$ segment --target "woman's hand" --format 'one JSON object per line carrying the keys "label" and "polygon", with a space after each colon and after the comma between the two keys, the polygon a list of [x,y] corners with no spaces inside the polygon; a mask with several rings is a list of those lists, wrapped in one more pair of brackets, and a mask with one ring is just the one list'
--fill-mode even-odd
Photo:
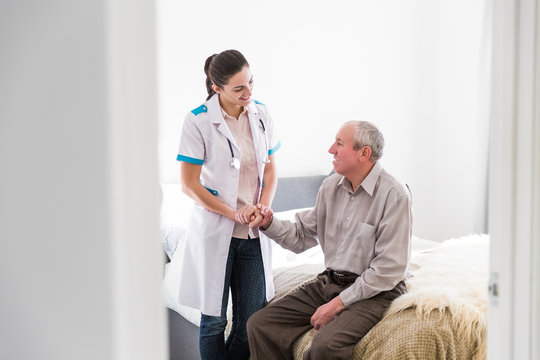
{"label": "woman's hand", "polygon": [[259,203],[256,206],[251,204],[246,204],[240,209],[235,212],[235,221],[241,224],[247,225],[251,228],[255,227],[259,227],[265,230],[271,223],[273,219],[273,212],[271,208]]}
{"label": "woman's hand", "polygon": [[249,227],[253,227],[262,221],[262,216],[259,210],[255,205],[251,204],[247,204],[235,212],[235,221],[241,224],[245,225],[249,225]]}

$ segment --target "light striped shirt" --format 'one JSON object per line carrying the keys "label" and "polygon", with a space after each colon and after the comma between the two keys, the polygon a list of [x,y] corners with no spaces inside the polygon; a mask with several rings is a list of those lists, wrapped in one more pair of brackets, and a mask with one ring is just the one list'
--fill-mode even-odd
{"label": "light striped shirt", "polygon": [[320,243],[324,254],[326,268],[337,271],[347,271],[360,275],[352,285],[340,293],[341,300],[346,306],[363,299],[372,297],[380,292],[393,289],[398,283],[406,278],[410,253],[410,240],[412,233],[411,197],[409,189],[385,171],[378,161],[354,193],[350,181],[339,174],[332,175],[325,179],[319,190],[314,208],[297,214],[295,223],[275,218],[264,233],[283,247],[299,253]]}
{"label": "light striped shirt", "polygon": [[[258,201],[257,197],[259,188],[258,170],[256,157],[251,130],[246,107],[244,110],[237,119],[229,115],[222,109],[221,110],[225,120],[234,138],[240,149],[240,154],[234,154],[240,159],[239,180],[239,184],[237,202],[237,210],[246,204],[256,204]],[[237,238],[244,239],[248,239],[248,234],[252,237],[258,237],[258,229],[251,229],[246,225],[235,223],[232,236]]]}

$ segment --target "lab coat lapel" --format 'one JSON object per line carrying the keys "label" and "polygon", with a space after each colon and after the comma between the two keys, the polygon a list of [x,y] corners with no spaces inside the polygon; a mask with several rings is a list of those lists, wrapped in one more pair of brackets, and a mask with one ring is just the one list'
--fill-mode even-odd
{"label": "lab coat lapel", "polygon": [[[248,109],[248,115],[251,131],[253,137],[258,133],[256,132],[261,131],[258,128],[260,125],[258,114],[258,111],[256,107],[252,101],[247,107]],[[255,139],[254,137],[254,141],[255,143]]]}
{"label": "lab coat lapel", "polygon": [[255,152],[257,159],[257,164],[259,172],[259,176],[262,183],[262,175],[264,171],[264,165],[261,156],[265,156],[267,150],[262,148],[266,145],[265,136],[266,136],[265,132],[262,127],[260,120],[260,115],[257,108],[252,101],[248,106],[248,115],[254,147]]}
{"label": "lab coat lapel", "polygon": [[221,108],[219,102],[218,94],[214,94],[207,104],[207,105],[210,118],[217,128],[218,131],[223,134],[226,138],[230,140],[237,150],[239,151],[239,147],[230,130],[221,112]]}

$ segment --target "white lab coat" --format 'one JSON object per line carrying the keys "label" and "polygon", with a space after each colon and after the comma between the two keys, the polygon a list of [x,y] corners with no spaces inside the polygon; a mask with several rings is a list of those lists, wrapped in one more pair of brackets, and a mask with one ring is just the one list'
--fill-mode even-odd
{"label": "white lab coat", "polygon": [[[220,316],[226,265],[234,222],[195,203],[189,221],[184,247],[176,250],[173,261],[180,261],[176,264],[178,283],[177,300],[179,304],[198,309],[206,315]],[[236,210],[239,179],[239,170],[231,165],[232,156],[227,139],[231,142],[235,156],[241,161],[242,154],[225,121],[221,112],[217,93],[202,105],[188,114],[183,126],[179,150],[178,160],[202,165],[201,183],[220,200],[232,208]],[[279,148],[280,144],[275,135],[272,120],[263,104],[252,101],[247,107],[254,147],[258,162],[258,173],[261,184],[265,165],[264,160]],[[270,240],[260,233],[261,250],[264,266],[267,301],[271,300],[274,296],[271,262],[271,251]],[[264,122],[264,131],[260,121]]]}

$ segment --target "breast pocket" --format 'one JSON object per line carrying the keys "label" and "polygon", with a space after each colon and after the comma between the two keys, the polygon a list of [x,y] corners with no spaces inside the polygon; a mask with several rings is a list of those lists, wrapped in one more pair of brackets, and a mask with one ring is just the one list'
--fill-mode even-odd
{"label": "breast pocket", "polygon": [[356,251],[358,255],[363,258],[373,258],[375,254],[376,231],[376,227],[366,223],[361,223],[359,228],[352,237],[354,239],[352,245],[353,251]]}

